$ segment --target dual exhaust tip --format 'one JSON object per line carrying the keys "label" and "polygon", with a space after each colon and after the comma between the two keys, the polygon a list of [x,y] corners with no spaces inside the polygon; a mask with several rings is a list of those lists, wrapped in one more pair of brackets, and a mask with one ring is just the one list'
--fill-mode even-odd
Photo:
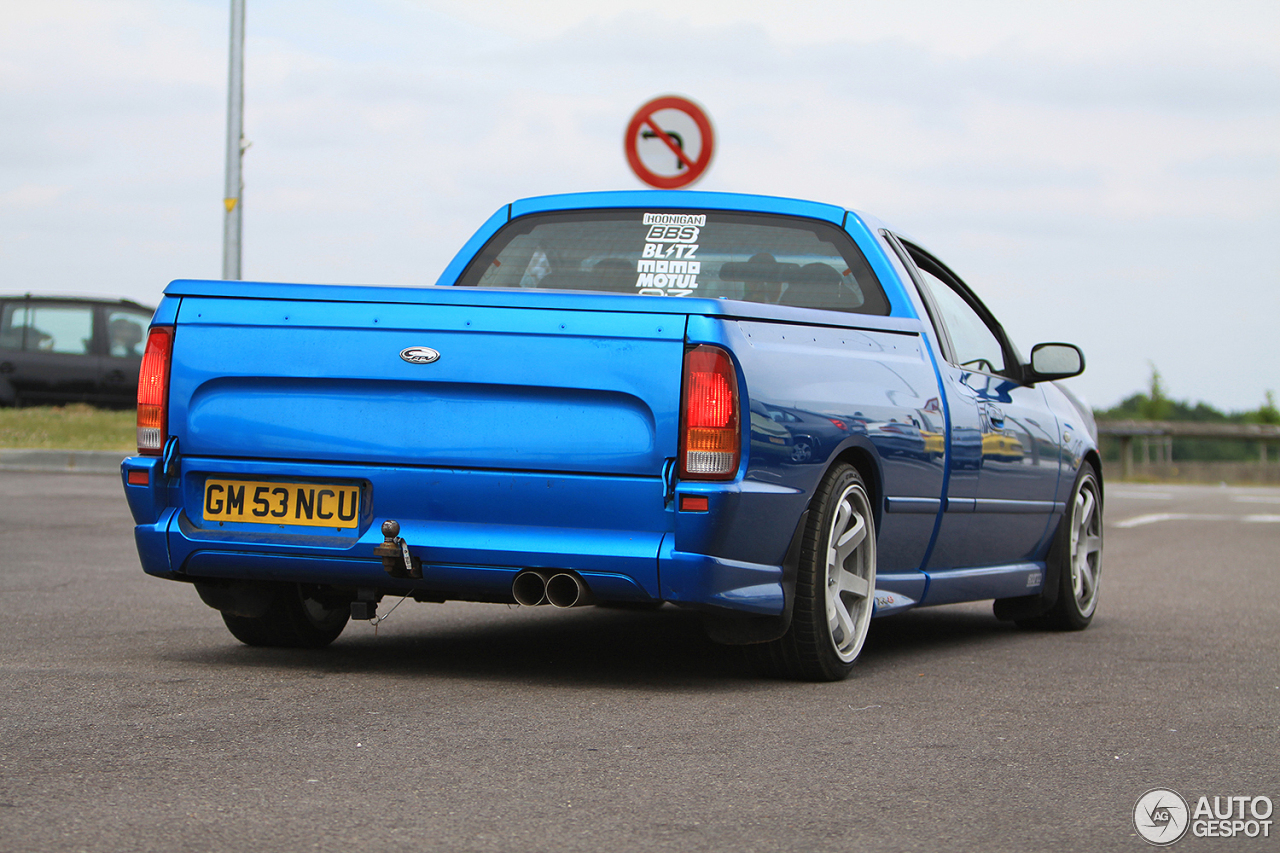
{"label": "dual exhaust tip", "polygon": [[534,606],[546,604],[561,608],[567,608],[588,605],[594,603],[594,597],[586,583],[578,576],[570,572],[544,572],[532,570],[526,570],[518,574],[513,582],[512,593],[517,603],[524,606]]}

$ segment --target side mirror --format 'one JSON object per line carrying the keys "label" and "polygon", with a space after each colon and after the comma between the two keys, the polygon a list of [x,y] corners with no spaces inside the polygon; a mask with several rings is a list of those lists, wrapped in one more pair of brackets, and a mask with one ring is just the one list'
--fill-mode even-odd
{"label": "side mirror", "polygon": [[1085,362],[1083,354],[1079,347],[1065,343],[1039,343],[1031,349],[1030,375],[1025,378],[1032,382],[1050,381],[1068,378],[1081,374],[1085,368]]}

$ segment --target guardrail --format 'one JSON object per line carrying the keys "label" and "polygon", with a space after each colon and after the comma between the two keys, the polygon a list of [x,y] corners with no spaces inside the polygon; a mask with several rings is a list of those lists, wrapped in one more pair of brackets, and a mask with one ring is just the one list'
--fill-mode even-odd
{"label": "guardrail", "polygon": [[1268,462],[1267,441],[1280,441],[1280,425],[1206,422],[1156,421],[1121,421],[1098,421],[1098,434],[1113,436],[1120,440],[1123,479],[1130,479],[1133,473],[1133,442],[1135,438],[1143,438],[1146,461],[1150,463],[1151,439],[1156,438],[1157,462],[1170,462],[1173,437],[1189,438],[1250,440],[1259,442],[1261,463]]}

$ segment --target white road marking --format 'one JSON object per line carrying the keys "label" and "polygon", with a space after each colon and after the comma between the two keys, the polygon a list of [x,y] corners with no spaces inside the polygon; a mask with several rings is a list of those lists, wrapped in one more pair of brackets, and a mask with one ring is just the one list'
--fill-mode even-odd
{"label": "white road marking", "polygon": [[1170,521],[1236,521],[1248,523],[1280,523],[1280,515],[1270,514],[1257,514],[1244,516],[1211,514],[1185,513],[1153,513],[1133,517],[1112,523],[1111,526],[1125,529]]}
{"label": "white road marking", "polygon": [[1215,521],[1230,520],[1234,516],[1184,513],[1157,513],[1133,517],[1113,524],[1114,527],[1125,528],[1130,528],[1168,521],[1183,520],[1210,520]]}
{"label": "white road marking", "polygon": [[1173,494],[1165,492],[1129,491],[1113,489],[1106,490],[1106,499],[1118,498],[1122,499],[1157,500],[1173,500]]}
{"label": "white road marking", "polygon": [[1280,495],[1233,495],[1231,501],[1241,503],[1271,503],[1280,504]]}

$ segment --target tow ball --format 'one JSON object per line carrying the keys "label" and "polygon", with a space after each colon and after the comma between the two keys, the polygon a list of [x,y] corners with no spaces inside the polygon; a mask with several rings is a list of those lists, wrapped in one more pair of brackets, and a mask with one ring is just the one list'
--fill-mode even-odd
{"label": "tow ball", "polygon": [[400,526],[396,520],[387,520],[380,526],[386,540],[373,548],[374,554],[380,557],[384,568],[391,577],[405,579],[419,579],[423,578],[420,559],[410,554],[407,543],[399,534]]}

